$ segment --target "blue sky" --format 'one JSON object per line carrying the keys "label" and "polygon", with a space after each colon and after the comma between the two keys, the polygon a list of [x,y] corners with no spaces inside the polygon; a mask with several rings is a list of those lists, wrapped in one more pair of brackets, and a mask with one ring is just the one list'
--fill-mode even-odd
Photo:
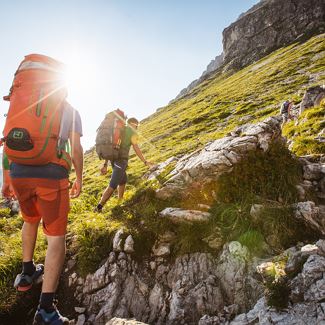
{"label": "blue sky", "polygon": [[[12,1],[0,1],[0,23],[1,49],[0,72],[0,95],[6,95],[10,87],[15,70],[25,54],[38,53],[47,55],[66,63],[70,71],[69,101],[81,114],[84,130],[83,143],[85,150],[94,144],[96,129],[106,113],[116,107],[122,107],[129,117],[134,116],[140,119],[147,117],[158,108],[164,106],[192,81],[200,76],[211,59],[222,52],[222,30],[235,20],[242,13],[259,1],[257,0],[109,0],[104,1],[94,0]],[[3,128],[5,114],[9,104],[0,100],[0,127]]]}

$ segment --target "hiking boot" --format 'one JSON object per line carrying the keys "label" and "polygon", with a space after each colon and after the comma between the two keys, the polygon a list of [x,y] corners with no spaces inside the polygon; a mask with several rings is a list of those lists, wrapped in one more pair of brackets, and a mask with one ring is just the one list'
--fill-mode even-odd
{"label": "hiking boot", "polygon": [[35,272],[31,275],[30,275],[23,273],[17,275],[15,280],[14,283],[14,287],[19,291],[27,291],[32,288],[33,284],[36,283],[40,283],[42,280],[42,276],[44,272],[44,265],[42,264],[37,264],[35,267]]}
{"label": "hiking boot", "polygon": [[103,206],[100,204],[99,204],[94,208],[94,212],[102,213]]}
{"label": "hiking boot", "polygon": [[65,317],[60,314],[57,308],[56,308],[51,312],[46,312],[45,310],[38,307],[38,308],[35,314],[33,322],[33,325],[66,325],[70,324],[70,323],[69,319]]}

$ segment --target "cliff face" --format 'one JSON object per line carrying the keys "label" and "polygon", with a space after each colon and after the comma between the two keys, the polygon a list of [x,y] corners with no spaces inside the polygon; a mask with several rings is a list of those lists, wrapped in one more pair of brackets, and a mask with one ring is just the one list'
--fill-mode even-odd
{"label": "cliff face", "polygon": [[183,89],[175,99],[178,99],[184,96],[200,83],[205,80],[215,71],[222,66],[226,66],[227,69],[232,69],[237,70],[260,59],[271,52],[296,40],[301,40],[309,38],[313,34],[323,33],[325,30],[325,5],[324,0],[262,0],[246,12],[240,15],[238,19],[223,31],[223,53],[212,60],[203,73],[200,78],[194,81],[187,87]]}
{"label": "cliff face", "polygon": [[244,14],[235,22],[228,27],[223,32],[223,40],[224,62],[237,69],[253,62],[261,58],[274,50],[290,43],[297,39],[302,39],[325,30],[325,4],[323,0],[267,0],[261,2]]}

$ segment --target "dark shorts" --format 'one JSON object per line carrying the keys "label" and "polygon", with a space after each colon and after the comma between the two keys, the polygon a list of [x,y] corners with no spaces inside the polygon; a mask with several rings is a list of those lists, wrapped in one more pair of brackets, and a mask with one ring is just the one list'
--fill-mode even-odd
{"label": "dark shorts", "polygon": [[123,185],[127,183],[127,176],[126,171],[128,164],[128,160],[120,159],[122,160],[111,161],[112,168],[112,172],[111,179],[109,185],[111,188],[116,189],[118,185]]}

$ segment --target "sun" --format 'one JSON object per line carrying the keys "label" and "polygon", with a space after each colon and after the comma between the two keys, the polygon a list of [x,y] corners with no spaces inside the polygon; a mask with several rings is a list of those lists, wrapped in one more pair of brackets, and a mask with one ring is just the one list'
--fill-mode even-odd
{"label": "sun", "polygon": [[70,97],[82,99],[96,89],[98,81],[98,77],[96,77],[96,66],[86,57],[79,54],[70,55],[63,60],[66,66],[65,77],[65,85],[67,88]]}

